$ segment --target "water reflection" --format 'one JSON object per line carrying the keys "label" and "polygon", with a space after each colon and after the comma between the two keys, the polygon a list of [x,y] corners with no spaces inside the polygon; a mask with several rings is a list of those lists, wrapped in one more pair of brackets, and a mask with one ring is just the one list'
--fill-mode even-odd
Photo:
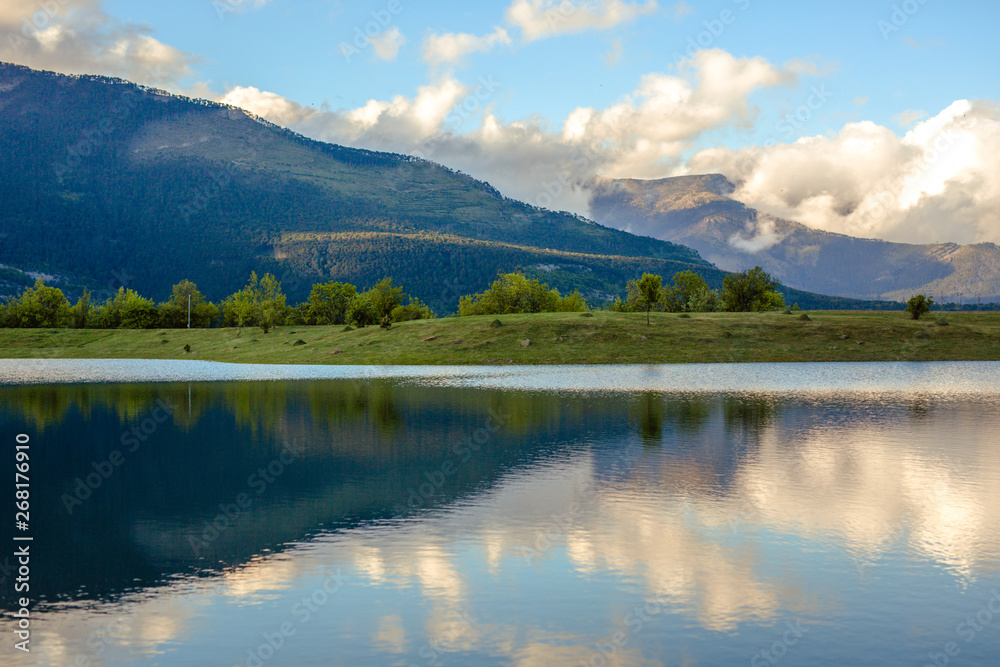
{"label": "water reflection", "polygon": [[[612,665],[744,663],[773,640],[774,628],[797,619],[810,629],[790,664],[835,658],[849,664],[910,664],[946,641],[969,606],[976,611],[1000,582],[1000,463],[993,434],[999,424],[996,398],[947,395],[630,393],[561,395],[557,393],[423,386],[400,381],[336,381],[11,387],[0,389],[1,437],[10,442],[17,431],[33,433],[33,492],[36,545],[48,545],[31,564],[38,646],[28,663],[7,644],[0,649],[4,664],[65,665],[82,656],[92,664],[248,664],[266,636],[287,622],[294,631],[264,664],[590,664],[596,654]],[[963,656],[995,655],[999,642],[984,635]],[[14,593],[8,580],[1,587],[5,609],[14,609]],[[896,647],[895,659],[881,660],[884,645]],[[124,460],[102,475],[117,450]],[[165,404],[171,419],[154,419]]]}

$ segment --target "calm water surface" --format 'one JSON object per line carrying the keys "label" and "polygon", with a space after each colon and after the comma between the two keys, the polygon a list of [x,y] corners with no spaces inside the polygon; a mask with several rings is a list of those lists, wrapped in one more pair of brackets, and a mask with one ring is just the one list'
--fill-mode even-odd
{"label": "calm water surface", "polygon": [[[7,497],[13,497],[13,443],[18,432],[31,436],[31,654],[16,651],[11,615],[0,620],[1,665],[395,666],[476,665],[997,665],[1000,661],[1000,372],[998,364],[854,364],[413,369],[256,367],[154,362],[0,362],[0,423]],[[8,613],[17,609],[13,549],[5,546],[0,554],[0,600]],[[12,546],[12,506],[0,539]]]}

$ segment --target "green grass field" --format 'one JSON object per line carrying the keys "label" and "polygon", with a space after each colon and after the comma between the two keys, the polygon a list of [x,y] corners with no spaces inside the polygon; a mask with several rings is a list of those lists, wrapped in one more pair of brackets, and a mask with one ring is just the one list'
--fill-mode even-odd
{"label": "green grass field", "polygon": [[[685,319],[677,314],[653,313],[648,327],[642,314],[597,312],[587,318],[578,313],[563,313],[451,318],[397,324],[387,331],[374,326],[345,332],[342,327],[283,326],[266,335],[256,328],[197,330],[54,330],[0,329],[0,358],[92,358],[193,359],[243,363],[342,364],[487,364],[674,363],[720,362],[1000,360],[1000,313],[937,313],[915,322],[900,312],[857,312],[825,311],[809,313],[810,321],[778,313],[696,313]],[[489,326],[494,319],[501,319],[502,327]],[[949,326],[938,325],[939,318],[947,319]]]}

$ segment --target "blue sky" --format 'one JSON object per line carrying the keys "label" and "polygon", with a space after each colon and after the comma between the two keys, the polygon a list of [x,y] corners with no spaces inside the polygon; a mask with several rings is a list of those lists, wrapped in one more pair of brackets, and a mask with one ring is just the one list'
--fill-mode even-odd
{"label": "blue sky", "polygon": [[[491,181],[506,193],[535,203],[545,184],[561,181],[564,193],[551,206],[587,213],[587,183],[596,178],[655,177],[718,170],[739,185],[741,199],[766,211],[838,232],[922,240],[1000,240],[993,190],[969,190],[996,177],[996,105],[1000,52],[994,35],[1000,24],[1000,2],[925,0],[813,3],[755,0],[510,0],[470,3],[405,0],[180,0],[135,3],[122,0],[9,0],[0,11],[0,31],[32,37],[14,47],[0,39],[0,59],[61,71],[110,74],[235,104],[316,138],[349,145],[421,155]],[[946,159],[938,159],[933,143],[949,143]],[[861,159],[871,170],[847,173]],[[749,171],[735,165],[749,160],[756,166]],[[356,39],[367,29],[371,41]]]}
{"label": "blue sky", "polygon": [[[497,112],[509,121],[537,114],[558,123],[577,106],[607,107],[632,92],[643,73],[675,71],[676,56],[685,54],[693,41],[743,57],[762,56],[775,63],[807,58],[821,66],[824,76],[804,77],[801,85],[758,96],[762,116],[777,121],[783,112],[795,107],[812,83],[823,82],[834,95],[833,102],[801,129],[803,134],[839,129],[846,120],[870,120],[903,132],[893,118],[904,111],[938,112],[957,99],[996,98],[1000,75],[1000,48],[993,46],[1000,23],[1000,3],[926,1],[898,30],[892,21],[894,3],[857,0],[833,3],[750,0],[727,0],[683,5],[660,3],[660,10],[607,30],[593,30],[520,44],[468,56],[456,71],[461,80],[474,83],[479,76],[491,76],[504,84],[505,94],[495,101]],[[387,11],[388,2],[271,1],[257,9],[241,9],[238,1],[183,0],[139,3],[118,0],[105,4],[105,11],[123,21],[151,25],[157,39],[199,57],[194,78],[221,92],[234,85],[253,86],[308,105],[326,103],[335,108],[357,108],[370,99],[388,99],[397,94],[412,95],[435,75],[421,59],[421,41],[430,33],[486,34],[505,23],[506,2],[422,2],[399,0],[402,11],[391,17],[390,27],[397,27],[407,40],[394,61],[380,60],[369,47],[349,60],[341,54],[340,43],[354,44],[355,30],[373,21],[372,12]],[[732,11],[732,24],[716,23],[723,11]],[[608,58],[621,44],[620,60],[610,65]],[[894,28],[885,38],[879,20]],[[717,37],[709,28],[724,28]]]}

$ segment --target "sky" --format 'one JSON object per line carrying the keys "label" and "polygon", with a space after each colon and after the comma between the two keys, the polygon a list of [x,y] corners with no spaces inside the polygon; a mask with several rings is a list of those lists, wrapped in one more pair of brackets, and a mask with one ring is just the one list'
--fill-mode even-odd
{"label": "sky", "polygon": [[808,3],[777,0],[509,0],[469,3],[410,0],[152,0],[5,0],[0,8],[0,60],[63,72],[118,76],[175,92],[230,103],[321,141],[422,156],[488,181],[507,195],[538,205],[588,215],[589,185],[604,178],[659,178],[692,173],[723,173],[737,186],[734,197],[769,214],[854,236],[923,243],[1000,241],[1000,40],[1000,2],[981,0],[879,0]]}

